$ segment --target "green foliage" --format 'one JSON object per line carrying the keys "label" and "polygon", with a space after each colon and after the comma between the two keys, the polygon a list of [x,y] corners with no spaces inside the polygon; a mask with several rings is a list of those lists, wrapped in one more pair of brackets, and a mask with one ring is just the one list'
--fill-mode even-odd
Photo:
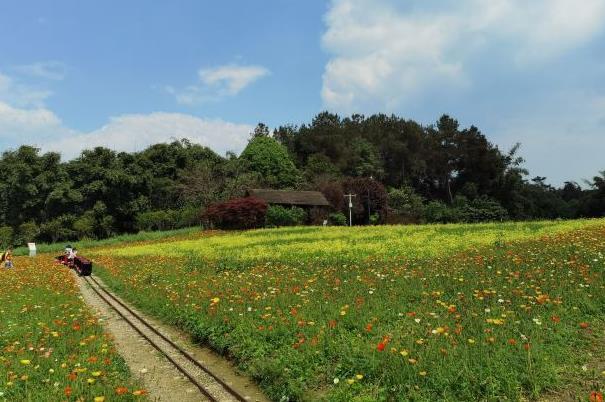
{"label": "green foliage", "polygon": [[296,207],[288,208],[277,205],[273,205],[268,207],[266,215],[266,225],[270,227],[291,226],[296,226],[304,224],[306,217],[306,212],[301,208]]}
{"label": "green foliage", "polygon": [[338,212],[336,213],[332,213],[330,214],[328,219],[330,224],[336,226],[343,226],[347,225],[347,218],[342,212]]}
{"label": "green foliage", "polygon": [[35,222],[31,221],[20,224],[17,231],[17,236],[15,240],[15,245],[23,245],[29,242],[34,242],[40,232],[38,225]]}
{"label": "green foliage", "polygon": [[[136,220],[139,215],[154,211],[157,224],[145,223],[145,227],[177,227],[200,224],[199,211],[213,204],[245,196],[247,189],[264,187],[318,190],[323,192],[335,211],[349,213],[342,196],[349,191],[359,195],[354,200],[353,223],[368,224],[374,212],[378,212],[381,222],[420,222],[424,213],[419,196],[423,197],[429,221],[444,222],[496,220],[510,218],[515,220],[596,217],[605,216],[605,176],[597,175],[583,188],[571,181],[559,188],[548,185],[545,177],[528,178],[517,145],[507,152],[502,152],[475,127],[463,128],[451,117],[443,116],[433,125],[426,126],[392,115],[353,116],[343,117],[322,111],[309,124],[280,126],[271,134],[267,126],[259,123],[241,157],[229,152],[224,158],[208,148],[183,139],[164,144],[156,144],[136,153],[117,152],[101,147],[84,150],[76,159],[62,162],[59,153],[43,153],[37,148],[25,145],[0,154],[0,225],[13,228],[12,242],[66,240],[75,237],[103,238],[116,234],[136,232],[142,225]],[[39,234],[33,229],[22,236],[20,225],[31,222],[39,225]],[[391,194],[388,212],[383,187],[405,190]],[[169,218],[156,211],[185,211]],[[454,205],[458,196],[466,197],[465,205]]]}
{"label": "green foliage", "polygon": [[43,238],[52,242],[56,242],[59,240],[65,240],[74,239],[77,234],[72,228],[73,223],[75,219],[73,215],[65,214],[44,223],[40,226],[40,233]]}
{"label": "green foliage", "polygon": [[285,147],[272,138],[265,136],[258,136],[252,138],[240,157],[248,162],[250,170],[259,173],[262,180],[267,185],[272,188],[286,188],[296,186],[300,181],[301,177],[299,172],[290,157]]}
{"label": "green foliage", "polygon": [[388,194],[388,204],[393,213],[409,219],[412,221],[421,219],[424,211],[423,198],[415,192],[413,188],[409,186],[403,186],[396,189],[391,189]]}
{"label": "green foliage", "polygon": [[9,226],[1,226],[0,229],[0,247],[3,249],[8,247],[12,245],[13,237],[13,229]]}
{"label": "green foliage", "polygon": [[428,203],[425,208],[424,215],[426,221],[434,223],[453,223],[464,222],[468,223],[487,222],[502,221],[508,219],[508,212],[496,201],[485,197],[481,197],[469,202],[464,196],[456,196],[451,207],[441,202],[433,201]]}

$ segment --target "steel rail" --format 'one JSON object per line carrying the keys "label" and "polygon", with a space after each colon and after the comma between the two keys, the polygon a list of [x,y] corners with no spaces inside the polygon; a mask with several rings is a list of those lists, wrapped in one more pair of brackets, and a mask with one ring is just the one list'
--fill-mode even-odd
{"label": "steel rail", "polygon": [[[149,343],[164,356],[199,389],[201,393],[213,402],[219,402],[219,399],[215,397],[198,381],[184,368],[177,362],[156,343],[152,340],[101,293],[99,289],[109,296],[116,303],[146,327],[154,334],[162,339],[183,356],[196,367],[208,375],[219,384],[232,396],[240,402],[249,401],[217,376],[209,369],[203,365],[188,352],[183,349],[151,325],[143,318],[122,302],[115,296],[92,277],[83,277],[97,295],[115,311],[138,333]],[[97,286],[91,286],[93,282]]]}

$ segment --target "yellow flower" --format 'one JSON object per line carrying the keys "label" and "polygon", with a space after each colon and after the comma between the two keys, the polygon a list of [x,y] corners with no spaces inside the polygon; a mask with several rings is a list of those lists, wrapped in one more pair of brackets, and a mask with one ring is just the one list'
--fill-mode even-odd
{"label": "yellow flower", "polygon": [[93,375],[91,376],[97,377],[101,376],[102,372],[100,371],[96,371],[91,373]]}
{"label": "yellow flower", "polygon": [[26,359],[22,359],[24,360],[20,360],[20,363],[24,365],[30,365],[31,363],[31,361]]}
{"label": "yellow flower", "polygon": [[357,380],[359,380],[363,379],[364,376],[362,374],[358,374],[355,376]]}
{"label": "yellow flower", "polygon": [[356,381],[353,379],[348,379],[347,382],[348,384],[352,384]]}
{"label": "yellow flower", "polygon": [[221,298],[215,297],[211,299],[211,301],[214,305],[215,304],[219,303],[220,299]]}
{"label": "yellow flower", "polygon": [[426,376],[427,374],[427,372],[425,371],[420,371],[419,374],[421,376]]}
{"label": "yellow flower", "polygon": [[406,356],[410,353],[406,350],[402,350],[401,349],[400,354],[405,357]]}
{"label": "yellow flower", "polygon": [[93,378],[88,378],[87,381],[87,383],[92,385],[93,384],[97,381]]}
{"label": "yellow flower", "polygon": [[471,338],[469,338],[468,341],[469,344],[474,344],[475,342],[475,340]]}
{"label": "yellow flower", "polygon": [[94,402],[103,402],[105,401],[105,397],[103,396],[98,396],[94,398]]}

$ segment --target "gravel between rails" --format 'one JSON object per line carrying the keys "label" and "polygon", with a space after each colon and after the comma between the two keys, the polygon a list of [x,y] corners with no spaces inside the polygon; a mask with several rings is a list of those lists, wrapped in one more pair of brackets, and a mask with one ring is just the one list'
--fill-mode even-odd
{"label": "gravel between rails", "polygon": [[[151,400],[168,402],[177,401],[208,401],[212,400],[203,394],[196,385],[189,380],[164,356],[129,325],[127,321],[114,311],[91,287],[96,285],[79,277],[75,277],[85,301],[100,314],[101,322],[112,336],[120,354],[124,357],[134,376],[142,382],[148,391]],[[203,365],[211,370],[218,377],[249,401],[263,402],[268,400],[251,380],[238,374],[230,363],[208,349],[192,344],[186,335],[181,332],[147,317],[114,295],[118,299],[165,336],[187,352]],[[142,332],[162,349],[171,358],[181,366],[217,401],[236,401],[237,399],[230,394],[213,378],[186,359],[167,342],[147,328],[126,310],[98,289],[101,294],[117,309],[139,328]],[[95,276],[96,281],[105,288],[101,280]]]}

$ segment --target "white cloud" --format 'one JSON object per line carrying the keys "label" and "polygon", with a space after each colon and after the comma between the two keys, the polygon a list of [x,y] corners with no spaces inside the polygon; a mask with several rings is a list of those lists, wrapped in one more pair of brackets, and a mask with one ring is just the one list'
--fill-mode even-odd
{"label": "white cloud", "polygon": [[257,80],[269,74],[268,70],[261,66],[246,66],[228,65],[215,68],[207,69],[202,69],[198,72],[201,82],[208,86],[217,88],[219,93],[224,93],[228,95],[235,95],[248,86]]}
{"label": "white cloud", "polygon": [[42,108],[46,99],[52,95],[51,91],[43,89],[34,88],[28,85],[25,85],[15,81],[12,77],[0,73],[0,102],[6,102],[21,107],[29,107]]}
{"label": "white cloud", "polygon": [[545,62],[589,40],[602,30],[605,17],[605,0],[586,0],[580,5],[574,0],[466,0],[443,2],[414,0],[406,3],[405,11],[400,2],[393,0],[334,0],[325,18],[327,29],[322,39],[323,46],[330,55],[323,77],[322,99],[328,108],[349,113],[372,107],[377,110],[390,111],[411,101],[416,94],[435,89],[457,88],[473,85],[468,69],[469,60],[487,49],[508,53],[512,69],[518,69]]}
{"label": "white cloud", "polygon": [[38,62],[26,65],[23,65],[15,67],[15,70],[21,73],[37,78],[41,78],[51,80],[64,80],[66,73],[66,68],[65,64],[57,61],[46,61],[44,62]]}
{"label": "white cloud", "polygon": [[175,96],[177,102],[182,104],[191,105],[205,101],[211,101],[220,99],[229,96],[234,96],[258,80],[270,74],[269,70],[261,66],[241,66],[232,64],[213,68],[200,69],[198,72],[199,83],[188,86],[182,89],[177,89],[171,86],[165,88],[167,92]]}
{"label": "white cloud", "polygon": [[240,152],[245,146],[253,127],[249,125],[232,123],[217,119],[204,119],[189,115],[176,113],[155,112],[150,114],[130,114],[111,118],[108,124],[91,132],[68,136],[42,145],[43,150],[60,151],[67,160],[77,156],[84,149],[99,146],[107,147],[119,151],[139,151],[152,144],[169,142],[175,139],[185,138],[208,147],[221,154],[230,151]]}

